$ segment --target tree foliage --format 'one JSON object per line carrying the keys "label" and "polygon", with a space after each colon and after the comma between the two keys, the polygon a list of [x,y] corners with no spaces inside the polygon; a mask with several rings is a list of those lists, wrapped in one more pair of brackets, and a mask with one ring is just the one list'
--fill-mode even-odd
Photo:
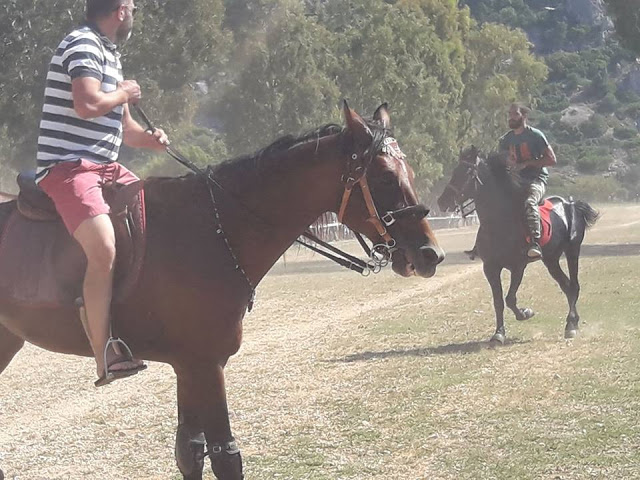
{"label": "tree foliage", "polygon": [[[389,102],[396,134],[419,174],[422,186],[429,186],[456,158],[459,147],[471,141],[490,146],[505,128],[505,109],[512,100],[529,101],[546,76],[546,67],[531,52],[531,47],[522,31],[491,23],[475,23],[468,9],[455,0],[195,0],[188,2],[140,0],[132,40],[121,47],[125,76],[141,82],[145,108],[151,117],[170,131],[173,141],[199,163],[214,163],[229,154],[249,153],[286,134],[296,134],[332,121],[341,122],[339,103],[344,97],[361,112],[370,114],[382,101]],[[61,38],[83,19],[84,0],[6,0],[0,11],[0,27],[5,33],[0,48],[5,67],[0,73],[0,154],[6,155],[17,166],[30,166],[34,163],[37,129],[48,61]],[[134,168],[142,174],[161,171],[172,174],[180,170],[166,167],[168,160],[135,152]],[[199,97],[194,85],[199,81],[209,94]],[[131,151],[123,149],[124,159],[134,158]],[[504,1],[504,7],[514,8],[515,3]]]}
{"label": "tree foliage", "polygon": [[632,50],[640,56],[640,0],[604,0],[607,5],[608,12],[613,19],[617,33],[623,44],[628,48]]}

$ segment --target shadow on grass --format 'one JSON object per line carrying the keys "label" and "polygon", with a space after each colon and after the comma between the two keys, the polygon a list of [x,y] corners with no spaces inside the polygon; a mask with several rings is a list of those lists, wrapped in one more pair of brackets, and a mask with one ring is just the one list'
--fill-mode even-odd
{"label": "shadow on grass", "polygon": [[[342,358],[327,361],[331,363],[348,363],[378,359],[384,359],[402,357],[419,357],[436,355],[463,354],[477,353],[484,350],[497,348],[491,345],[489,341],[474,341],[462,343],[451,344],[434,347],[430,347],[399,350],[392,350],[376,352],[364,352],[348,355]],[[517,339],[507,339],[504,345],[496,349],[511,347],[509,346],[531,343],[531,340],[521,340]]]}

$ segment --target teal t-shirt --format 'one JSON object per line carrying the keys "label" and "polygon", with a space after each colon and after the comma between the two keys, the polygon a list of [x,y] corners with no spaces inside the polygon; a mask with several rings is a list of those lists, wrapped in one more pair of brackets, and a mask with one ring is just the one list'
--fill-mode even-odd
{"label": "teal t-shirt", "polygon": [[[527,126],[522,133],[518,135],[512,130],[505,134],[499,141],[499,147],[501,151],[508,151],[511,159],[518,163],[522,163],[526,161],[539,159],[543,154],[549,144],[545,136],[540,130]],[[528,182],[532,182],[536,180],[542,180],[546,185],[548,177],[548,171],[546,167],[537,168],[535,167],[528,167],[520,171],[520,175],[522,179]]]}

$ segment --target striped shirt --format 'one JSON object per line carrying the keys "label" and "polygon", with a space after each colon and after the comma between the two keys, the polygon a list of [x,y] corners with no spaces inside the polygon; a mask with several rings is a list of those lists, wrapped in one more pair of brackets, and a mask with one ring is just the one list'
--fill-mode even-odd
{"label": "striped shirt", "polygon": [[83,26],[70,33],[59,45],[50,63],[46,81],[45,97],[38,141],[37,166],[37,181],[41,180],[55,164],[65,161],[75,161],[82,158],[98,163],[110,163],[116,161],[122,140],[122,122],[123,106],[119,105],[105,115],[89,119],[81,119],[74,110],[71,84],[72,80],[82,77],[92,77],[101,81],[101,91],[107,93],[116,90],[118,82],[123,80],[120,56],[112,42],[90,26]]}

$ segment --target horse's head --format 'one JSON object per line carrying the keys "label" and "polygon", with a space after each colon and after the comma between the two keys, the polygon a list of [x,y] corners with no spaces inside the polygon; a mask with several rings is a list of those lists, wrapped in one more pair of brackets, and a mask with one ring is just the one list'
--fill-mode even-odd
{"label": "horse's head", "polygon": [[381,105],[374,114],[372,121],[366,121],[344,103],[346,125],[344,147],[348,156],[343,178],[344,190],[338,215],[340,220],[354,230],[368,237],[379,255],[391,256],[393,271],[403,276],[418,275],[424,277],[435,275],[436,267],[444,258],[444,251],[440,248],[427,220],[428,209],[419,203],[414,186],[414,173],[390,131],[390,119],[386,104]]}
{"label": "horse's head", "polygon": [[437,200],[439,208],[443,211],[451,211],[462,204],[467,200],[473,197],[475,193],[476,181],[478,178],[478,168],[480,161],[479,153],[476,147],[472,145],[471,147],[460,151],[459,161],[452,173],[451,179],[445,187],[444,191]]}

